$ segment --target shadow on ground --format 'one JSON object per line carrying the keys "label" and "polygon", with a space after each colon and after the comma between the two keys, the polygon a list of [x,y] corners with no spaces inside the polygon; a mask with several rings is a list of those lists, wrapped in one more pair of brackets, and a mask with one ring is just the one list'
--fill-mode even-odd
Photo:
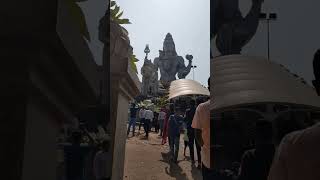
{"label": "shadow on ground", "polygon": [[[161,153],[162,157],[162,160],[159,161],[167,163],[169,164],[169,167],[166,167],[165,170],[166,174],[167,174],[172,177],[180,180],[186,180],[188,179],[185,173],[183,173],[183,171],[181,167],[179,166],[179,162],[185,161],[189,161],[190,159],[190,157],[185,157],[185,159],[177,162],[178,163],[174,163],[170,161],[170,153]],[[196,180],[199,176],[199,171],[193,163],[191,166],[191,171],[193,179],[195,179]]]}
{"label": "shadow on ground", "polygon": [[[135,137],[131,137],[127,139],[126,150],[126,160],[124,176],[124,180],[160,180],[164,179],[169,180],[202,180],[201,175],[201,171],[198,169],[191,163],[188,151],[187,152],[187,156],[183,156],[183,148],[181,148],[179,152],[178,163],[170,163],[169,153],[167,153],[169,149],[168,145],[161,145],[161,138],[159,138],[158,134],[154,133],[149,133],[149,140],[145,139],[143,134],[138,132]],[[181,143],[183,140],[181,136]]]}
{"label": "shadow on ground", "polygon": [[199,176],[199,169],[194,165],[196,164],[192,164],[191,166],[192,170],[191,168],[191,174],[194,180],[195,179],[196,180]]}

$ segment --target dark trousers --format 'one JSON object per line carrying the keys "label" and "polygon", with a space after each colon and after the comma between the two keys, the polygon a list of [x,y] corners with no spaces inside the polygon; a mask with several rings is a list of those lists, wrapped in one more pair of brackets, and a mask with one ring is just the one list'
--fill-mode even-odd
{"label": "dark trousers", "polygon": [[133,129],[132,127],[133,130],[133,134],[134,136],[135,132],[136,118],[135,117],[131,117],[130,116],[129,123],[127,131],[127,135],[129,135],[130,129],[132,125]]}
{"label": "dark trousers", "polygon": [[154,122],[155,132],[158,133],[159,131],[159,121],[158,120],[154,120]]}
{"label": "dark trousers", "polygon": [[171,156],[174,161],[177,161],[178,157],[179,150],[180,140],[180,136],[169,136],[169,142],[170,152]]}
{"label": "dark trousers", "polygon": [[222,177],[217,171],[212,169],[208,169],[203,163],[202,166],[202,172],[203,180],[222,180]]}
{"label": "dark trousers", "polygon": [[[192,127],[191,129],[188,129],[187,133],[189,141],[188,146],[189,144],[190,156],[191,160],[194,161],[194,149],[195,135],[195,131]],[[201,164],[201,147],[196,141],[196,148],[198,160],[198,163]]]}
{"label": "dark trousers", "polygon": [[[145,127],[144,126],[145,119],[144,118],[140,118],[139,127],[139,132],[141,130],[141,126]],[[144,128],[144,130],[145,130],[145,129]]]}
{"label": "dark trousers", "polygon": [[150,129],[150,126],[151,120],[147,119],[145,119],[144,128],[146,133],[146,137],[148,137]]}
{"label": "dark trousers", "polygon": [[200,165],[202,161],[201,160],[201,148],[200,144],[196,141],[195,140],[197,154],[198,160],[199,165]]}

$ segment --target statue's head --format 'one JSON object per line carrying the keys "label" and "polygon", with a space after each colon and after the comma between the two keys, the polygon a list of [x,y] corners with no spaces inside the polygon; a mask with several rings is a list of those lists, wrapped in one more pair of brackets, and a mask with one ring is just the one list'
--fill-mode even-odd
{"label": "statue's head", "polygon": [[165,38],[163,45],[163,50],[165,55],[168,56],[176,56],[177,54],[175,49],[175,45],[171,34],[169,33],[168,33]]}

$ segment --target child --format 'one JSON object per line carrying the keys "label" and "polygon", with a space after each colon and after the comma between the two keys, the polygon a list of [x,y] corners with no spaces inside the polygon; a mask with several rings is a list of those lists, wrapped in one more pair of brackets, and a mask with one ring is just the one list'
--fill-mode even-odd
{"label": "child", "polygon": [[188,146],[189,141],[187,133],[187,128],[184,128],[184,135],[183,140],[184,138],[184,146],[185,144],[184,151],[184,155],[186,158],[185,151],[186,153],[186,149]]}

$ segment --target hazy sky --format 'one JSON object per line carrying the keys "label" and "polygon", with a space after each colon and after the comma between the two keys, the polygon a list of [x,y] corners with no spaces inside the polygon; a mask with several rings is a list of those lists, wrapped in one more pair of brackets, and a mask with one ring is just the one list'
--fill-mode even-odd
{"label": "hazy sky", "polygon": [[[320,1],[312,1],[312,3],[303,3],[297,0],[291,1],[287,0],[283,1],[275,0],[268,0],[263,4],[262,11],[268,13],[277,13],[277,20],[270,22],[270,56],[271,60],[284,65],[292,72],[297,74],[305,79],[310,84],[314,78],[312,60],[313,62],[313,56],[317,49],[320,48],[320,38],[319,34],[320,30],[320,26],[318,22],[318,18],[320,15],[319,7],[320,5]],[[256,34],[247,46],[243,49],[242,54],[247,55],[262,56],[267,57],[267,23],[261,21]],[[246,14],[251,6],[251,0],[241,0],[239,5],[244,14]]]}
{"label": "hazy sky", "polygon": [[[123,16],[125,18],[129,18],[132,24],[126,25],[125,26],[129,33],[129,36],[134,53],[140,61],[137,64],[140,78],[141,78],[140,71],[145,55],[144,50],[147,43],[149,46],[151,51],[148,57],[152,59],[152,62],[159,54],[159,50],[162,50],[164,38],[169,31],[172,34],[176,47],[177,54],[185,58],[185,54],[193,54],[193,64],[198,66],[195,70],[195,80],[199,81],[202,85],[207,85],[207,80],[210,73],[210,33],[209,35],[210,25],[209,19],[210,13],[209,0],[136,0],[117,0],[120,9],[124,11]],[[192,69],[190,73],[187,77],[187,79],[192,79],[193,77]],[[185,59],[185,65],[189,62]]]}

